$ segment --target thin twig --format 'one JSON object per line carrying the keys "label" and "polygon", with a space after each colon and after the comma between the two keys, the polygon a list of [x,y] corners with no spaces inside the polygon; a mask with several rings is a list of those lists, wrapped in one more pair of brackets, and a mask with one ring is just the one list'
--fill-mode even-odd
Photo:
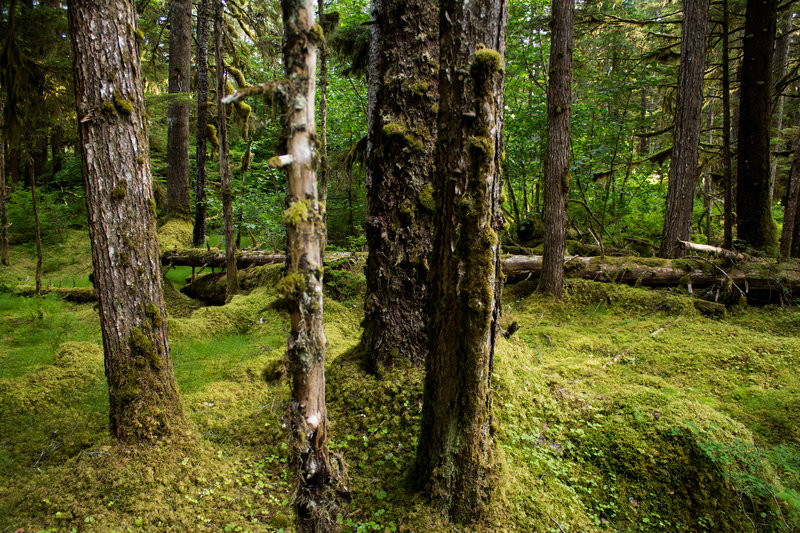
{"label": "thin twig", "polygon": [[551,521],[556,524],[559,529],[562,533],[565,533],[564,529],[562,527],[552,516],[548,515],[548,519],[549,517]]}
{"label": "thin twig", "polygon": [[746,296],[744,291],[734,282],[730,275],[717,265],[713,262],[705,258],[698,256],[688,256],[684,259],[695,259],[704,261],[711,265],[715,268],[726,277],[730,280],[734,287],[739,291],[741,296]]}

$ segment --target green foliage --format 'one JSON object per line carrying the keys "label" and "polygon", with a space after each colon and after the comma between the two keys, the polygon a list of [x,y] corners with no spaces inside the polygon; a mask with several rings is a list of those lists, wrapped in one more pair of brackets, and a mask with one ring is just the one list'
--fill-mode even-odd
{"label": "green foliage", "polygon": [[[52,244],[66,239],[69,230],[86,228],[86,213],[85,202],[82,187],[74,187],[61,189],[37,188],[37,196],[39,213],[40,227],[43,243]],[[8,204],[9,240],[12,244],[32,243],[35,239],[35,231],[32,213],[32,202],[30,189],[18,187],[12,188]]]}

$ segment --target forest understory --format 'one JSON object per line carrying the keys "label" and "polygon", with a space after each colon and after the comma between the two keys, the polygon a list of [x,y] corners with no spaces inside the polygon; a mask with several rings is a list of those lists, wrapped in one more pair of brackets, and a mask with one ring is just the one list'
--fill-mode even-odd
{"label": "forest understory", "polygon": [[[505,285],[501,326],[511,335],[498,339],[493,378],[494,434],[497,445],[494,487],[487,516],[461,532],[669,531],[795,531],[800,524],[800,388],[796,379],[800,356],[800,312],[795,305],[751,307],[740,302],[713,318],[700,313],[685,288],[654,290],[571,278],[559,303],[536,291],[535,279]],[[288,315],[269,308],[282,265],[256,267],[254,288],[223,306],[206,306],[177,292],[191,275],[191,267],[175,267],[166,272],[165,291],[175,376],[192,426],[186,435],[139,447],[114,443],[108,434],[108,403],[98,316],[93,303],[71,303],[51,295],[22,298],[18,293],[35,271],[35,251],[30,244],[11,247],[11,266],[0,269],[0,475],[0,531],[292,531],[293,525],[285,416],[290,391],[283,362]],[[352,502],[343,520],[345,531],[454,531],[453,527],[424,496],[408,488],[422,408],[422,369],[400,367],[376,377],[364,372],[356,346],[361,334],[363,275],[356,268],[326,271],[325,329],[330,345],[326,373],[333,450],[345,456]],[[70,230],[61,242],[45,250],[44,286],[91,286],[88,235]],[[171,247],[192,234],[172,225],[161,246]]]}

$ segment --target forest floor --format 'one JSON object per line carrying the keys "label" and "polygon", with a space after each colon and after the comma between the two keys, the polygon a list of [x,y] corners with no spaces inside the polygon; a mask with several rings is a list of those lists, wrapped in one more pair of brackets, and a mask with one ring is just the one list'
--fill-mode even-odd
{"label": "forest floor", "polygon": [[[518,323],[516,334],[498,341],[493,380],[497,473],[490,511],[480,524],[453,527],[420,495],[407,489],[407,477],[413,460],[421,408],[422,371],[400,367],[378,378],[365,374],[353,349],[360,337],[362,274],[339,272],[326,288],[325,325],[330,345],[327,370],[332,446],[347,462],[353,501],[344,524],[347,531],[575,532],[596,531],[790,531],[800,529],[800,312],[796,307],[737,307],[714,319],[699,314],[688,295],[587,281],[570,281],[563,300],[557,303],[535,292],[531,281],[504,288],[502,326]],[[93,304],[67,303],[56,296],[19,297],[14,288],[32,281],[35,264],[32,246],[13,246],[10,266],[0,270],[0,531],[292,531],[291,478],[286,469],[287,429],[282,425],[290,390],[281,367],[289,320],[280,312],[267,309],[281,266],[260,267],[265,284],[221,307],[203,307],[177,292],[191,269],[173,268],[167,274],[166,294],[174,368],[194,436],[149,447],[125,447],[113,444],[108,434],[108,411],[98,316]],[[86,236],[76,231],[45,251],[44,285],[89,286],[90,256]]]}

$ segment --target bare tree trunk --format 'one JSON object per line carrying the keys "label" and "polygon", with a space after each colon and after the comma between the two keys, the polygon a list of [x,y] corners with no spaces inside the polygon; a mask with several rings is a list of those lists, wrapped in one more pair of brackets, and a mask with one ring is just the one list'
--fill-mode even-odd
{"label": "bare tree trunk", "polygon": [[[711,174],[711,170],[707,165],[704,171],[703,186],[704,196],[705,230],[707,243],[711,245],[712,228],[713,192]],[[713,124],[714,126],[713,108],[709,107],[707,114],[707,119],[708,139],[709,145],[713,144]]]}
{"label": "bare tree trunk", "polygon": [[367,158],[367,205],[366,234],[369,253],[366,270],[365,314],[361,344],[369,371],[375,373],[400,361],[409,361],[418,366],[423,366],[427,347],[426,331],[429,259],[431,247],[434,202],[432,182],[438,95],[438,72],[430,65],[438,60],[438,5],[427,0],[411,0],[401,3],[384,0],[372,0],[372,47],[375,51],[370,58],[370,83],[377,85],[371,92],[370,110],[369,151]]}
{"label": "bare tree trunk", "polygon": [[[319,81],[320,105],[319,104],[320,127],[319,135],[320,153],[319,180],[319,199],[323,213],[323,220],[327,222],[327,193],[330,170],[328,150],[327,149],[327,99],[328,77],[328,61],[329,53],[326,39],[320,43],[319,66],[320,64]],[[318,0],[318,14],[321,23],[325,14],[325,0]],[[323,242],[323,251],[325,247],[325,242]]]}
{"label": "bare tree trunk", "polygon": [[777,14],[777,0],[747,0],[741,90],[740,115],[738,142],[737,225],[738,239],[761,251],[777,244],[777,228],[771,212],[772,203],[770,195],[770,147],[769,143],[772,89],[773,52]]}
{"label": "bare tree trunk", "polygon": [[789,176],[789,184],[788,199],[784,214],[783,226],[781,235],[780,246],[781,256],[784,260],[794,256],[792,252],[794,245],[796,223],[800,214],[800,132],[795,140],[793,159]]}
{"label": "bare tree trunk", "polygon": [[73,46],[76,101],[83,174],[85,185],[94,270],[105,356],[105,369],[109,387],[111,433],[116,439],[132,442],[157,439],[180,431],[185,423],[182,404],[172,370],[161,284],[161,268],[156,234],[155,203],[153,198],[139,55],[135,40],[136,18],[133,2],[124,0],[73,0],[69,5],[70,34]]}
{"label": "bare tree trunk", "polygon": [[722,132],[723,146],[722,154],[724,183],[724,221],[723,248],[731,249],[733,241],[733,182],[731,152],[731,122],[729,40],[729,13],[728,0],[722,0],[723,21],[721,30],[722,38],[722,93],[723,115],[723,128]]}
{"label": "bare tree trunk", "polygon": [[553,0],[552,5],[551,40],[547,102],[547,142],[545,166],[544,215],[545,234],[544,239],[543,265],[541,289],[557,298],[561,296],[563,280],[564,254],[566,243],[566,212],[570,182],[569,163],[572,56],[574,24],[574,0]]}
{"label": "bare tree trunk", "polygon": [[193,246],[202,248],[206,239],[205,227],[206,209],[206,142],[208,115],[208,26],[210,15],[210,0],[201,0],[197,12],[197,40],[198,44],[197,59],[197,115],[196,138],[196,168],[195,191],[195,212],[193,232]]}
{"label": "bare tree trunk", "polygon": [[169,77],[169,93],[175,95],[181,93],[176,100],[170,103],[168,115],[167,160],[167,208],[168,216],[189,219],[191,215],[189,177],[189,103],[185,96],[190,90],[191,51],[192,35],[192,0],[170,0]]}
{"label": "bare tree trunk", "polygon": [[[774,62],[773,87],[787,74],[789,62],[789,48],[791,40],[791,21],[793,13],[791,9],[786,9],[780,21],[780,35],[775,39]],[[783,125],[784,116],[785,96],[781,94],[777,96],[772,113],[771,122],[770,126],[772,139],[780,139]],[[778,163],[778,156],[772,156],[770,170],[770,198],[774,201],[774,193]]]}
{"label": "bare tree trunk", "polygon": [[234,234],[232,204],[233,200],[232,183],[232,177],[230,167],[230,155],[227,134],[227,120],[226,105],[222,102],[225,92],[223,34],[223,0],[216,0],[215,5],[214,28],[215,40],[216,68],[217,118],[217,131],[219,146],[219,166],[224,225],[224,235],[226,256],[227,290],[227,299],[230,300],[238,291],[238,277],[235,253],[235,238]]}
{"label": "bare tree trunk", "polygon": [[679,240],[688,241],[691,232],[693,200],[697,175],[698,155],[702,117],[703,86],[706,49],[706,38],[708,31],[708,0],[684,0],[684,18],[681,45],[681,58],[679,68],[677,101],[666,205],[660,252],[661,257],[680,257],[683,251],[678,245]]}
{"label": "bare tree trunk", "polygon": [[501,291],[499,241],[503,220],[499,205],[503,115],[503,63],[508,3],[504,0],[477,0],[468,3],[457,0],[446,0],[440,3],[440,99],[434,196],[436,200],[435,235],[431,266],[430,307],[430,346],[424,390],[424,401],[416,465],[417,480],[456,522],[472,522],[486,509],[494,454],[492,423],[491,380]]}
{"label": "bare tree trunk", "polygon": [[286,276],[279,286],[280,302],[290,313],[291,333],[287,341],[287,356],[292,382],[292,401],[288,409],[292,435],[290,463],[297,476],[297,484],[294,498],[298,532],[327,532],[341,529],[336,517],[342,512],[340,496],[346,492],[344,463],[328,450],[328,421],[325,394],[324,362],[327,343],[323,328],[322,247],[325,231],[321,206],[318,200],[316,166],[315,81],[317,47],[323,36],[314,34],[314,0],[282,0],[284,27],[284,58],[286,77],[292,81],[286,87],[285,111],[282,116],[286,153],[290,162],[287,166],[287,207],[285,214],[287,237]]}
{"label": "bare tree trunk", "polygon": [[6,183],[5,160],[5,139],[3,135],[4,129],[4,102],[0,98],[0,261],[4,266],[9,266],[9,252],[8,223],[7,204],[8,196]]}
{"label": "bare tree trunk", "polygon": [[35,277],[35,286],[36,294],[41,294],[42,271],[43,255],[42,248],[42,244],[36,187],[36,178],[34,168],[31,164],[28,169],[30,174],[29,178],[31,185],[32,213],[34,220],[34,225],[36,244],[37,257]]}

